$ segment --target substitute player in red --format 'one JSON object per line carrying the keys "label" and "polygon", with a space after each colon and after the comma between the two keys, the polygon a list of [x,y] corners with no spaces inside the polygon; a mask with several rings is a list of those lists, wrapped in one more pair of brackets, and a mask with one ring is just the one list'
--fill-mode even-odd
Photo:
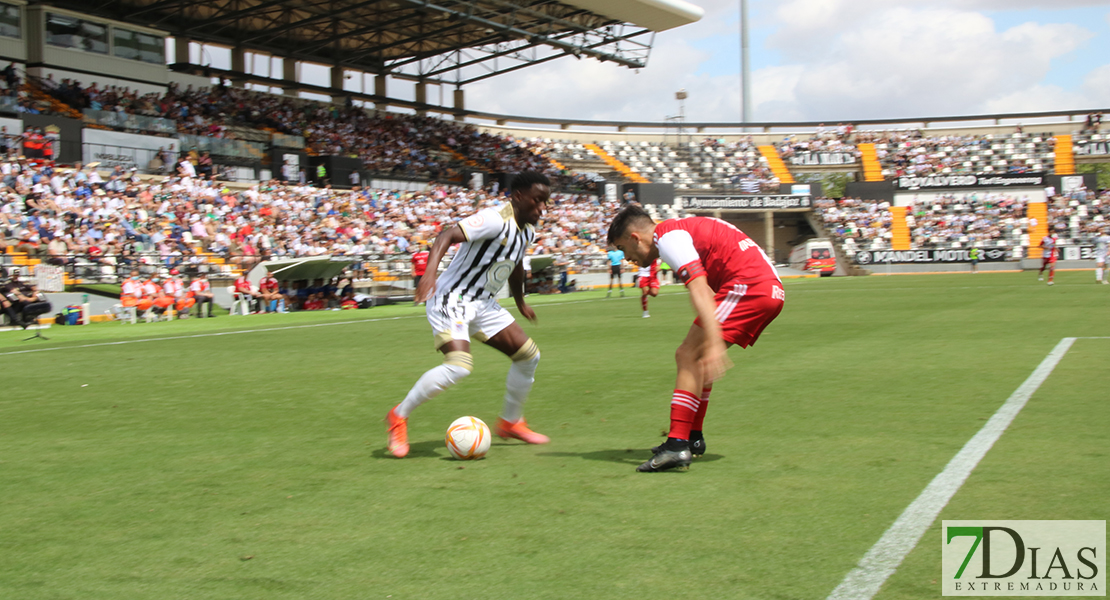
{"label": "substitute player in red", "polygon": [[259,290],[258,294],[262,312],[278,312],[279,308],[279,303],[282,297],[279,290],[279,281],[268,272],[259,280]]}
{"label": "substitute player in red", "polygon": [[260,294],[254,291],[245,271],[234,281],[234,285],[233,295],[238,299],[242,299],[247,301],[248,311],[253,313],[253,303],[260,298]]}
{"label": "substitute player in red", "polygon": [[665,443],[653,449],[653,458],[636,468],[643,473],[688,468],[693,457],[705,454],[705,444],[702,426],[713,381],[719,378],[732,366],[727,356],[727,348],[735,344],[745,348],[755,343],[763,330],[782,310],[785,296],[782,284],[773,266],[759,246],[734,226],[719,219],[700,217],[667,220],[656,224],[640,206],[628,206],[615,217],[608,230],[608,242],[624,252],[628,259],[641,265],[650,264],[661,257],[667,264],[676,266],[675,274],[687,287],[697,317],[676,353],[677,379],[671,402],[670,429]]}
{"label": "substitute player in red", "polygon": [[638,285],[641,290],[641,301],[643,313],[642,318],[649,318],[650,314],[648,310],[648,298],[657,296],[660,286],[658,278],[658,268],[660,260],[656,259],[647,267],[640,267],[638,275]]}
{"label": "substitute player in red", "polygon": [[1047,266],[1049,272],[1049,276],[1047,285],[1053,285],[1055,266],[1057,259],[1058,238],[1056,234],[1052,233],[1043,237],[1039,245],[1043,249],[1042,260],[1042,266],[1039,273],[1039,277],[1038,281],[1043,281],[1043,274]]}

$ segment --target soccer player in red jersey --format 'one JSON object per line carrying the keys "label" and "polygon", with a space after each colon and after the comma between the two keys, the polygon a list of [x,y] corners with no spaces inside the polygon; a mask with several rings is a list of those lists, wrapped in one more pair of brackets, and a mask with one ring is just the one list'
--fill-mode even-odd
{"label": "soccer player in red jersey", "polygon": [[[234,281],[234,290],[233,294],[238,297],[247,300],[249,307],[261,296],[258,292],[253,291],[252,286],[245,271]],[[253,308],[247,309],[253,311]]]}
{"label": "soccer player in red jersey", "polygon": [[261,310],[264,312],[278,312],[279,302],[282,297],[279,290],[279,281],[269,273],[266,273],[259,282],[259,289],[258,296],[260,300]]}
{"label": "soccer player in red jersey", "polygon": [[671,403],[671,423],[667,441],[653,450],[653,458],[638,467],[637,471],[650,472],[688,468],[694,455],[704,454],[705,448],[702,426],[713,381],[721,377],[732,365],[727,356],[727,348],[734,344],[745,348],[755,343],[764,329],[782,311],[785,296],[781,281],[770,261],[756,243],[734,226],[719,219],[700,217],[667,220],[656,224],[645,210],[638,206],[628,206],[615,217],[608,230],[608,242],[624,252],[627,259],[642,265],[650,264],[661,257],[667,264],[674,266],[676,275],[686,286],[697,316],[676,353],[677,377]]}
{"label": "soccer player in red jersey", "polygon": [[641,301],[643,313],[643,318],[649,318],[648,301],[649,296],[657,296],[660,285],[658,278],[658,268],[660,260],[656,259],[647,267],[640,267],[638,275],[638,285],[641,290]]}
{"label": "soccer player in red jersey", "polygon": [[430,254],[426,248],[425,244],[421,243],[419,250],[414,253],[411,258],[412,274],[414,282],[414,296],[417,289],[426,270]]}
{"label": "soccer player in red jersey", "polygon": [[1050,234],[1043,237],[1039,245],[1043,249],[1042,262],[1042,266],[1039,273],[1039,281],[1043,280],[1044,269],[1048,268],[1049,272],[1048,285],[1053,285],[1055,266],[1057,259],[1057,255],[1058,237],[1054,234]]}

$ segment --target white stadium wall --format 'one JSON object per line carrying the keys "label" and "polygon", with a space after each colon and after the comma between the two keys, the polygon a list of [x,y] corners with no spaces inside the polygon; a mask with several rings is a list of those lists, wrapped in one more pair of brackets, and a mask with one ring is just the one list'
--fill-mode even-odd
{"label": "white stadium wall", "polygon": [[210,87],[216,85],[212,78],[207,78],[190,74],[172,71],[168,71],[168,82],[176,84],[181,89],[185,89],[191,86],[195,89]]}
{"label": "white stadium wall", "polygon": [[23,132],[23,123],[21,119],[8,118],[0,117],[0,127],[5,127],[9,135],[19,134]]}
{"label": "white stadium wall", "polygon": [[82,159],[84,163],[99,162],[101,169],[111,169],[118,165],[127,169],[132,168],[145,169],[160,149],[173,144],[179,151],[179,142],[174,138],[150,136],[97,129],[84,129],[82,133],[83,149]]}
{"label": "white stadium wall", "polygon": [[72,71],[64,69],[51,67],[35,67],[28,70],[32,74],[44,78],[50,74],[55,82],[65,79],[77,80],[84,88],[95,82],[100,89],[110,86],[128,88],[141,94],[155,93],[161,95],[166,92],[167,86],[163,84],[136,81],[128,79],[122,79],[103,74],[95,75],[88,73]]}
{"label": "white stadium wall", "polygon": [[946,197],[962,198],[973,195],[980,199],[993,194],[1000,194],[1013,198],[1020,198],[1030,202],[1046,202],[1045,188],[1039,188],[995,188],[973,189],[949,189],[945,190],[896,192],[894,198],[894,206],[908,206],[916,202],[933,202]]}

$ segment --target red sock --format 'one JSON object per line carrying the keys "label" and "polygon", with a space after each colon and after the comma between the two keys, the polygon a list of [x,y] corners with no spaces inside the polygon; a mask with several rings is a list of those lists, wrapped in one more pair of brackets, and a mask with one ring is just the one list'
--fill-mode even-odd
{"label": "red sock", "polygon": [[643,310],[646,311],[648,310],[648,297],[645,293],[645,295],[642,295],[641,300]]}
{"label": "red sock", "polygon": [[672,395],[669,438],[688,440],[692,424],[696,416],[700,402],[699,397],[690,392],[676,389]]}
{"label": "red sock", "polygon": [[703,431],[703,424],[707,408],[709,397],[712,390],[712,386],[703,387],[699,406],[691,428],[692,430]]}

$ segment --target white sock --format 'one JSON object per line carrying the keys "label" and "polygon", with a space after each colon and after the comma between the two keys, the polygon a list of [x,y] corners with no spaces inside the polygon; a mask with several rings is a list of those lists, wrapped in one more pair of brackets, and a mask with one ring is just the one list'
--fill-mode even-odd
{"label": "white sock", "polygon": [[470,374],[469,370],[455,365],[441,364],[425,372],[412,388],[403,401],[396,407],[395,412],[399,417],[407,418],[416,407],[457,383]]}
{"label": "white sock", "polygon": [[512,362],[507,376],[504,408],[500,417],[514,424],[522,418],[524,403],[527,399],[534,382],[534,377],[540,358],[538,351],[532,359]]}
{"label": "white sock", "polygon": [[1096,268],[1096,280],[1102,281],[1101,280],[1103,279],[1103,275],[1104,269],[1102,268]]}

